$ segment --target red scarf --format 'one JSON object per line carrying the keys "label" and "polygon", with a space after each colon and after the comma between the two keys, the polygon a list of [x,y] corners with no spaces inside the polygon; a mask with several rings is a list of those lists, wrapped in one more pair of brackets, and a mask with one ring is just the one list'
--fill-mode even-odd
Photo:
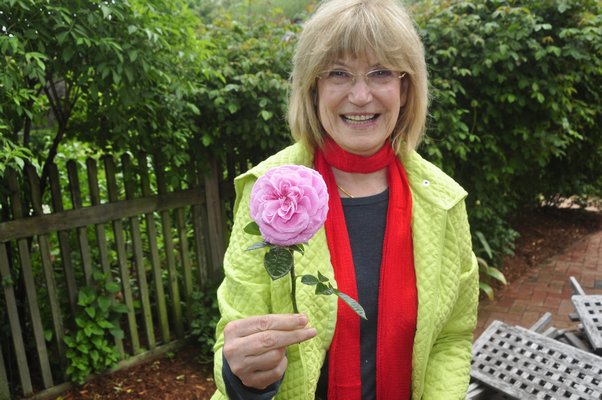
{"label": "red scarf", "polygon": [[[354,265],[342,205],[331,166],[346,172],[361,173],[371,173],[386,167],[389,187],[389,199],[380,275],[376,360],[377,400],[408,400],[411,396],[412,355],[417,313],[417,296],[411,233],[411,193],[403,167],[388,141],[374,156],[364,157],[348,153],[328,137],[323,150],[315,151],[315,168],[325,179],[329,193],[329,211],[325,226],[328,244],[338,289],[357,300],[357,291]],[[333,340],[329,352],[329,365],[328,400],[361,400],[360,351],[360,318],[343,302],[339,299],[337,319]]]}

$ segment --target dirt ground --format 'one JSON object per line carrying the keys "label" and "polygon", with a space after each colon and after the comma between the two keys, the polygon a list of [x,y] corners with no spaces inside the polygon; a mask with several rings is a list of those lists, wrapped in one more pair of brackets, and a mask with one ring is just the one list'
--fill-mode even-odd
{"label": "dirt ground", "polygon": [[[100,377],[61,395],[56,399],[69,400],[125,399],[200,400],[209,399],[215,388],[212,376],[212,365],[198,363],[196,349],[192,346],[188,346],[169,357],[149,362],[124,371]],[[504,259],[502,268],[510,283],[517,278],[532,266],[537,265],[547,258],[559,253],[565,248],[589,233],[602,228],[602,213],[585,212],[580,210],[547,208],[523,213],[514,221],[514,227],[521,235],[516,244],[515,255]]]}

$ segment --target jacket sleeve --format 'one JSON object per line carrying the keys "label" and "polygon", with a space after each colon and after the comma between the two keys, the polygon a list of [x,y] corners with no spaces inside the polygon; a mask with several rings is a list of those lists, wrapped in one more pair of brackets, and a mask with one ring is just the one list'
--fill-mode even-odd
{"label": "jacket sleeve", "polygon": [[246,387],[238,377],[232,372],[226,359],[222,357],[223,366],[222,369],[222,378],[227,391],[228,396],[230,400],[268,400],[273,398],[276,394],[282,382],[282,379],[270,385],[262,390]]}
{"label": "jacket sleeve", "polygon": [[259,250],[253,251],[245,251],[248,247],[261,240],[260,236],[250,235],[244,232],[244,228],[251,220],[249,209],[250,196],[253,180],[249,178],[237,194],[233,225],[229,243],[224,259],[224,279],[218,290],[218,301],[221,317],[216,328],[216,342],[214,346],[214,378],[218,389],[212,399],[228,399],[222,373],[222,352],[224,340],[223,331],[226,324],[230,321],[256,315],[271,313],[270,298],[270,279],[263,267],[263,252]]}
{"label": "jacket sleeve", "polygon": [[447,279],[444,285],[452,284],[454,289],[445,300],[449,309],[448,318],[436,337],[428,359],[422,399],[427,400],[456,400],[465,399],[470,376],[473,331],[476,325],[479,287],[478,282],[478,267],[476,258],[473,253],[468,222],[464,202],[462,201],[449,211],[446,229],[446,258],[443,265],[451,275],[452,279]]}

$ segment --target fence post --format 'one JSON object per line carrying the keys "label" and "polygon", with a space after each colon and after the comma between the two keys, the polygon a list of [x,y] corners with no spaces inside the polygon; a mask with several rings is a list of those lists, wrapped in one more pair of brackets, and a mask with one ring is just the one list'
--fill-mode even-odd
{"label": "fence post", "polygon": [[[140,225],[139,216],[130,217],[130,231],[136,268],[136,272],[139,288],[139,297],[142,304],[142,319],[146,333],[148,343],[148,347],[152,350],[156,348],[156,342],[152,317],[152,312],[149,295],[149,291],[143,259],[143,249]],[[135,189],[136,183],[133,174],[131,160],[129,155],[124,154],[121,158],[123,177],[125,187],[126,199],[131,200],[135,198]]]}
{"label": "fence post", "polygon": [[[40,235],[38,238],[40,249],[39,249],[45,278],[48,295],[48,300],[50,307],[53,327],[56,344],[60,360],[62,366],[67,366],[66,349],[63,340],[64,335],[63,318],[59,302],[58,292],[53,269],[49,240],[47,235]],[[32,165],[27,165],[26,172],[30,185],[32,206],[36,215],[43,215],[42,202],[41,194],[39,190],[40,186],[40,181],[35,169]]]}
{"label": "fence post", "polygon": [[[125,304],[128,310],[127,317],[133,355],[137,354],[141,351],[133,298],[128,265],[122,220],[113,220],[112,223],[115,239],[115,243],[117,254],[117,259],[119,266],[121,282]],[[111,156],[106,156],[104,159],[107,188],[109,197],[109,201],[113,203],[118,201],[118,190],[116,180],[116,170],[114,161]]]}
{"label": "fence post", "polygon": [[10,395],[9,384],[7,376],[6,371],[4,360],[2,352],[2,348],[0,345],[0,400],[10,400]]}
{"label": "fence post", "polygon": [[[21,271],[25,287],[28,307],[30,314],[37,354],[43,382],[45,389],[54,385],[44,333],[44,329],[39,308],[29,246],[27,239],[18,239],[17,242],[21,264]],[[14,170],[10,170],[8,176],[8,183],[13,211],[13,216],[15,220],[22,219],[25,215],[24,208],[18,193],[19,189],[16,174]]]}
{"label": "fence post", "polygon": [[[92,284],[92,262],[86,227],[76,227],[77,236],[86,285],[89,286]],[[74,160],[69,160],[67,163],[68,176],[70,188],[70,195],[72,203],[72,209],[81,209],[83,205],[82,204],[81,192],[80,188],[78,170],[77,165]]]}
{"label": "fence post", "polygon": [[[64,231],[58,231],[58,237],[60,250],[64,275],[66,285],[69,298],[69,303],[72,315],[77,314],[77,306],[76,308],[78,292],[73,264],[71,256],[71,249],[68,232]],[[55,213],[64,211],[64,207],[61,192],[59,174],[56,164],[52,163],[49,168],[49,173],[53,210]]]}
{"label": "fence post", "polygon": [[204,177],[204,181],[209,232],[209,237],[211,260],[210,271],[211,269],[211,278],[216,279],[221,275],[222,268],[221,268],[225,250],[223,225],[222,216],[222,210],[219,193],[219,180],[216,160],[212,159],[209,163],[209,173]]}
{"label": "fence post", "polygon": [[[164,249],[169,281],[168,287],[172,300],[172,304],[177,338],[181,340],[184,336],[184,332],[182,314],[182,308],[180,302],[180,296],[177,272],[172,235],[172,225],[169,211],[165,210],[160,212],[162,227],[164,242]],[[159,195],[165,194],[167,191],[166,177],[165,179],[164,167],[160,160],[155,159],[155,171],[157,182],[157,186]]]}
{"label": "fence post", "polygon": [[[158,235],[153,213],[147,213],[145,216],[147,235],[149,241],[150,253],[150,260],[152,268],[152,273],[156,296],[157,311],[157,320],[159,321],[163,343],[168,343],[170,339],[170,331],[162,278],[162,272],[160,262],[160,257],[158,249],[157,238]],[[140,169],[140,181],[143,197],[149,197],[153,194],[150,187],[150,180],[148,172],[148,161],[145,154],[140,154],[138,158],[138,162]]]}
{"label": "fence post", "polygon": [[14,350],[17,361],[18,370],[23,393],[25,395],[30,395],[33,391],[30,374],[20,322],[16,299],[13,286],[6,246],[4,243],[0,243],[0,277],[2,281],[10,284],[4,284],[4,293],[6,304],[6,311],[8,315],[9,322]]}

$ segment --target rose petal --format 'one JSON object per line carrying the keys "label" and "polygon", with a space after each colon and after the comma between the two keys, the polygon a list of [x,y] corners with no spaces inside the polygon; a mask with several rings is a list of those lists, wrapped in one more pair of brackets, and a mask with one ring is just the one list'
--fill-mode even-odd
{"label": "rose petal", "polygon": [[273,244],[286,246],[306,242],[320,229],[326,219],[328,208],[328,193],[323,179],[317,171],[306,167],[295,165],[284,165],[269,170],[255,182],[251,195],[250,214],[258,225],[265,240]]}

